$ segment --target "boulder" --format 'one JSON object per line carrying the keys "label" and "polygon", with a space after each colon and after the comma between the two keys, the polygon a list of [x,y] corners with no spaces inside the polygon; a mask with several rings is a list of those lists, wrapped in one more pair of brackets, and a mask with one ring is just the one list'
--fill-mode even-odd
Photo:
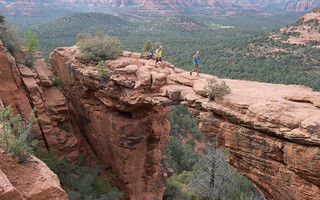
{"label": "boulder", "polygon": [[17,163],[7,154],[2,151],[0,154],[0,164],[1,168],[0,175],[0,182],[3,189],[0,189],[0,195],[1,199],[19,200],[25,199],[40,200],[44,199],[63,200],[67,200],[68,198],[66,193],[61,187],[58,177],[40,160],[32,156],[30,161],[28,165],[21,165]]}
{"label": "boulder", "polygon": [[141,54],[142,53],[133,53],[132,52],[131,57],[134,58],[140,59],[142,57]]}
{"label": "boulder", "polygon": [[125,57],[131,57],[131,55],[132,53],[128,51],[123,51],[122,56]]}

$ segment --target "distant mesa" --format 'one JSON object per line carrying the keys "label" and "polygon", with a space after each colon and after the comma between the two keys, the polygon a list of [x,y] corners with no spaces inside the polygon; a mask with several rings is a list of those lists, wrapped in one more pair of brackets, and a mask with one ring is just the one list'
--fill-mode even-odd
{"label": "distant mesa", "polygon": [[200,8],[199,12],[203,12],[207,9],[226,10],[230,9],[237,10],[255,10],[257,11],[271,13],[275,11],[288,12],[306,12],[320,5],[320,0],[280,0],[276,1],[270,0],[258,0],[254,1],[240,0],[182,0],[110,0],[98,0],[94,1],[86,0],[61,0],[53,1],[31,0],[2,0],[0,3],[0,12],[9,15],[33,15],[46,14],[47,9],[50,9],[55,12],[71,12],[80,11],[103,12],[112,11],[113,9],[120,8],[134,9],[135,11],[159,13],[168,13],[184,12],[190,9],[194,9],[196,10]]}

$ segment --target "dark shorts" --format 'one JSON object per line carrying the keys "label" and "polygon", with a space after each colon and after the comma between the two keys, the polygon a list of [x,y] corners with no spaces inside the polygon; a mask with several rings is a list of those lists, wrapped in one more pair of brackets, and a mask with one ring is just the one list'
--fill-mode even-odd
{"label": "dark shorts", "polygon": [[160,62],[158,61],[162,62],[162,58],[161,57],[157,58],[159,57],[156,57],[156,62]]}
{"label": "dark shorts", "polygon": [[199,67],[199,63],[195,64],[194,65],[195,68]]}

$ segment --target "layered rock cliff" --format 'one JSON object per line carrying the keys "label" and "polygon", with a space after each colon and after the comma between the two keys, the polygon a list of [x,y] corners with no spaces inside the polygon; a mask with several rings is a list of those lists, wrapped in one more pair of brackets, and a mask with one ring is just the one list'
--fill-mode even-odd
{"label": "layered rock cliff", "polygon": [[69,112],[69,107],[66,99],[58,88],[58,84],[53,84],[54,78],[53,74],[47,66],[43,57],[42,53],[38,52],[35,55],[35,60],[33,67],[29,68],[23,64],[18,64],[15,59],[0,42],[0,82],[2,86],[0,89],[0,98],[5,106],[11,105],[13,108],[14,114],[19,114],[28,119],[33,108],[36,109],[36,116],[39,120],[35,127],[38,134],[34,136],[39,140],[41,147],[55,151],[58,157],[64,157],[69,158],[72,160],[76,159],[79,153],[86,155],[90,160],[95,160],[95,156],[87,147],[87,143],[76,135],[78,127],[76,124],[72,124]]}
{"label": "layered rock cliff", "polygon": [[[52,86],[51,82],[46,73],[51,73],[40,54],[37,55],[37,60],[33,68],[29,68],[21,64],[17,64],[15,60],[0,41],[0,107],[11,105],[15,114],[19,114],[24,118],[28,118],[33,108],[37,109],[36,113],[39,120],[39,124],[35,124],[36,133],[35,137],[39,140],[40,144],[44,149],[49,147],[57,150],[57,155],[73,157],[75,149],[71,147],[73,137],[65,136],[66,134],[57,129],[58,122],[71,123],[67,119],[67,113],[66,100],[56,87]],[[61,187],[57,176],[41,161],[34,157],[27,163],[23,165],[17,163],[7,154],[0,148],[0,199],[8,199],[12,200],[29,199],[35,200],[46,199],[50,199],[63,200],[68,198],[65,192]],[[52,108],[50,118],[44,102],[49,103],[49,98],[52,103]],[[56,135],[61,133],[63,140],[57,143]],[[0,122],[0,135],[2,131]]]}
{"label": "layered rock cliff", "polygon": [[68,101],[72,121],[80,127],[81,137],[86,139],[97,156],[105,165],[110,166],[120,179],[122,188],[126,191],[131,199],[161,199],[164,190],[163,186],[167,175],[166,171],[160,166],[161,151],[168,140],[169,126],[166,116],[169,112],[168,105],[181,104],[187,106],[200,122],[200,128],[203,133],[216,139],[219,145],[229,151],[228,162],[231,166],[251,180],[261,192],[266,199],[285,200],[294,199],[320,199],[320,165],[319,161],[320,129],[320,93],[314,92],[309,88],[301,86],[273,84],[224,79],[230,87],[232,92],[219,101],[211,101],[204,94],[203,87],[211,76],[203,74],[199,77],[191,76],[186,71],[176,68],[169,63],[164,62],[164,69],[153,67],[155,61],[141,59],[140,54],[124,52],[123,56],[114,61],[107,61],[109,71],[112,75],[103,81],[98,79],[98,71],[95,65],[81,63],[77,47],[66,47],[56,49],[51,55],[50,60],[51,65],[57,76],[62,77],[64,85],[63,91]]}
{"label": "layered rock cliff", "polygon": [[[69,102],[69,106],[74,122],[79,125],[82,136],[87,139],[91,147],[102,163],[111,168],[117,175],[121,182],[119,187],[127,193],[132,200],[161,198],[164,191],[164,184],[167,174],[165,170],[160,166],[161,152],[169,138],[170,125],[166,117],[171,109],[158,105],[154,105],[143,100],[151,94],[146,93],[144,98],[139,97],[142,95],[140,90],[131,90],[135,85],[134,81],[138,67],[134,64],[142,62],[137,59],[128,60],[124,64],[121,60],[114,63],[114,69],[116,72],[109,81],[99,81],[97,78],[98,72],[96,66],[88,66],[80,63],[75,57],[78,48],[74,47],[72,48],[59,48],[51,55],[50,62],[58,77],[62,77],[64,84],[64,92]],[[158,88],[165,83],[165,75],[160,73],[154,72],[153,79],[153,88]],[[145,68],[146,72],[140,70],[142,78],[139,87],[148,87],[151,81],[151,74],[147,73],[149,69]],[[127,68],[122,68],[117,65],[120,65]],[[148,76],[145,80],[144,75]]]}

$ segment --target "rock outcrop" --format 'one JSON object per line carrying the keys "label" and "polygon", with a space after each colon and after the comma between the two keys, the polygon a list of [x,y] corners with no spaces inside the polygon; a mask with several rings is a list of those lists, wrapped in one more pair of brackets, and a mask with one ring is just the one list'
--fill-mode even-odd
{"label": "rock outcrop", "polygon": [[289,4],[286,9],[289,12],[303,12],[311,10],[319,6],[317,5],[313,2],[308,0],[304,0],[302,1],[298,1],[294,3]]}
{"label": "rock outcrop", "polygon": [[[22,64],[17,64],[15,60],[0,41],[0,107],[11,105],[15,115],[19,114],[24,118],[28,118],[33,108],[36,108],[36,115],[39,120],[35,125],[36,137],[39,141],[39,143],[43,150],[47,148],[55,151],[56,155],[62,158],[66,157],[75,160],[80,152],[90,160],[95,160],[96,158],[87,144],[85,140],[79,139],[75,134],[77,130],[77,126],[71,124],[68,107],[66,99],[57,87],[53,85],[49,77],[53,74],[47,67],[41,53],[35,53],[36,60],[33,67],[29,68]],[[58,179],[54,173],[43,163],[39,160],[35,158],[32,159],[31,165],[25,166],[18,165],[1,152],[0,159],[5,158],[6,162],[0,162],[0,186],[5,187],[0,189],[0,199],[67,199],[66,194],[61,187]],[[67,130],[62,130],[62,125],[69,128]],[[23,185],[19,190],[16,185]],[[7,166],[7,161],[12,164]],[[28,176],[22,173],[28,172]],[[20,174],[15,173],[20,170]]]}
{"label": "rock outcrop", "polygon": [[1,149],[0,156],[0,199],[7,200],[23,200],[27,199],[34,200],[41,200],[45,199],[58,200],[67,200],[68,198],[66,193],[61,187],[58,177],[47,167],[45,163],[34,157],[33,156],[27,164],[21,165],[15,162],[9,155],[5,153]]}
{"label": "rock outcrop", "polygon": [[67,100],[58,88],[58,84],[53,84],[54,79],[53,74],[49,68],[47,67],[44,59],[42,53],[38,52],[35,55],[35,61],[33,67],[30,68],[22,64],[17,64],[15,60],[3,45],[4,44],[0,43],[0,81],[2,85],[0,88],[0,98],[5,106],[11,105],[13,108],[14,114],[20,114],[25,118],[29,118],[32,109],[36,109],[36,116],[39,120],[35,127],[37,132],[36,139],[38,139],[42,147],[55,151],[58,157],[63,158],[65,157],[74,160],[77,158],[79,153],[86,155],[89,159],[94,160],[96,159],[95,155],[90,151],[85,140],[81,140],[76,134],[78,127],[71,123],[69,108],[67,104]]}
{"label": "rock outcrop", "polygon": [[281,36],[288,35],[287,39],[286,39],[281,42],[285,43],[301,45],[310,45],[314,47],[315,48],[320,48],[320,45],[318,44],[320,40],[319,26],[318,25],[320,21],[320,9],[315,9],[310,12],[309,12],[304,15],[295,23],[280,29],[280,34],[274,34],[269,37],[275,39],[273,40],[278,40]]}
{"label": "rock outcrop", "polygon": [[[64,85],[65,94],[69,102],[69,106],[74,122],[79,125],[82,136],[87,139],[91,147],[103,164],[111,167],[121,181],[120,188],[128,193],[131,200],[152,199],[157,196],[160,200],[164,191],[164,184],[167,175],[166,172],[160,173],[162,170],[160,165],[161,153],[169,138],[170,125],[166,117],[171,109],[158,105],[153,105],[148,102],[144,102],[144,98],[148,97],[149,94],[140,99],[141,93],[134,90],[135,84],[134,80],[137,72],[140,82],[137,81],[137,88],[148,88],[152,78],[153,87],[158,88],[165,83],[165,75],[157,72],[153,74],[148,73],[148,66],[139,70],[138,66],[141,64],[139,58],[132,58],[124,62],[114,63],[116,73],[112,74],[112,80],[104,82],[97,79],[98,72],[96,66],[87,66],[79,63],[75,57],[78,48],[74,47],[69,49],[59,48],[52,54],[50,62],[58,76],[62,78]],[[135,54],[130,54],[127,56],[140,57],[142,55]]]}
{"label": "rock outcrop", "polygon": [[79,125],[82,135],[86,138],[93,150],[104,164],[111,167],[121,181],[121,184],[131,199],[162,199],[163,186],[167,173],[160,166],[161,151],[168,139],[169,124],[165,117],[169,113],[168,105],[181,104],[187,106],[200,122],[200,129],[204,134],[214,137],[220,146],[229,151],[228,162],[231,166],[251,180],[261,192],[266,199],[284,200],[295,199],[319,199],[320,193],[320,165],[319,161],[320,129],[320,93],[314,92],[309,88],[302,86],[274,84],[224,79],[231,89],[231,93],[225,96],[223,100],[211,101],[205,96],[203,88],[212,76],[203,74],[199,77],[191,76],[186,71],[176,68],[169,63],[164,62],[164,68],[154,68],[154,60],[146,60],[137,58],[127,51],[117,60],[106,62],[111,76],[102,81],[97,78],[98,70],[94,65],[85,64],[80,61],[77,47],[66,47],[57,49],[51,54],[50,62],[56,74],[64,80],[64,92],[69,103],[72,119]]}
{"label": "rock outcrop", "polygon": [[[45,199],[58,200],[67,200],[68,198],[67,194],[61,187],[58,177],[47,167],[45,163],[33,156],[29,159],[27,163],[21,164],[17,163],[10,155],[5,152],[0,148],[0,199],[7,200],[23,200],[27,199],[32,200],[41,200]],[[0,98],[0,108],[3,108],[3,103]],[[0,134],[2,134],[2,125],[0,121]]]}

